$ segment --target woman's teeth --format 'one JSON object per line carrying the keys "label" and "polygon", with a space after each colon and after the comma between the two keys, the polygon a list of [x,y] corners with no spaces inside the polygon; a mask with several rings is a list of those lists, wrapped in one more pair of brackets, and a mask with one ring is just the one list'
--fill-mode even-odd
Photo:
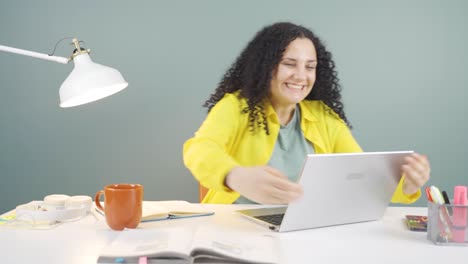
{"label": "woman's teeth", "polygon": [[296,89],[301,89],[305,86],[301,85],[287,84],[288,89],[289,88]]}

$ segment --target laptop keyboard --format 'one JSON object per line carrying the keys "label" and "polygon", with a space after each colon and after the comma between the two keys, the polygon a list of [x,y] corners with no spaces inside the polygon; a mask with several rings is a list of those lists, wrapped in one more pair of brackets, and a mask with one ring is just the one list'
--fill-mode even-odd
{"label": "laptop keyboard", "polygon": [[283,219],[284,215],[284,213],[279,213],[281,214],[264,215],[260,216],[256,216],[255,218],[259,219],[272,224],[275,225],[280,225]]}

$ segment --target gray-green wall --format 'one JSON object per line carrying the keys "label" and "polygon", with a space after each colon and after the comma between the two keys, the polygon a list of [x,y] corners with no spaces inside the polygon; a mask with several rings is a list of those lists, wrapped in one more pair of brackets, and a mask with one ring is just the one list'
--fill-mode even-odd
{"label": "gray-green wall", "polygon": [[[448,190],[457,184],[468,184],[466,97],[468,86],[468,1],[407,1],[196,1],[16,1],[4,2],[0,6],[0,44],[45,53],[51,52],[57,40],[71,35],[85,41],[85,47],[92,50],[91,56],[94,61],[119,69],[130,84],[126,90],[103,100],[74,108],[64,109],[58,107],[58,88],[73,67],[23,56],[0,52],[0,212],[12,209],[19,204],[42,199],[45,195],[55,193],[94,195],[103,185],[120,182],[134,182],[144,184],[146,200],[181,199],[196,202],[198,192],[196,182],[182,164],[182,143],[193,134],[204,118],[205,110],[201,106],[217,84],[222,75],[256,31],[266,24],[278,21],[290,21],[310,27],[326,42],[334,57],[342,84],[346,110],[354,128],[353,133],[364,149],[370,151],[413,149],[429,155],[432,165],[432,177],[429,183]],[[69,56],[73,48],[63,42],[56,51],[57,56]],[[426,200],[422,199],[415,204],[423,206]]]}

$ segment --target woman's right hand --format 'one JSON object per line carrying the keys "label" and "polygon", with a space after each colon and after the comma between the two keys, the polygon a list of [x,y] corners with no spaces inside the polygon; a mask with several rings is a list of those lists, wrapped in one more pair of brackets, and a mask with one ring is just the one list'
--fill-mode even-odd
{"label": "woman's right hand", "polygon": [[254,167],[236,167],[226,176],[225,183],[227,187],[239,193],[252,201],[262,204],[287,204],[301,197],[303,193],[303,189],[299,184],[292,182],[282,173],[278,170],[269,166],[256,166]]}

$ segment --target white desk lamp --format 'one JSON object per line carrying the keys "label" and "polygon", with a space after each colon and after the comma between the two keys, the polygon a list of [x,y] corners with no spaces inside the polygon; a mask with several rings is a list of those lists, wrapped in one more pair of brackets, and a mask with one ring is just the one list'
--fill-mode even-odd
{"label": "white desk lamp", "polygon": [[118,70],[102,65],[93,62],[89,55],[90,50],[81,48],[77,39],[72,39],[76,49],[70,58],[60,57],[4,46],[0,45],[0,51],[10,52],[42,59],[54,61],[59,63],[66,64],[73,59],[74,63],[74,68],[70,74],[65,80],[61,86],[59,91],[60,97],[60,107],[71,107],[80,105],[95,101],[111,95],[120,91],[127,87],[128,83],[124,79]]}

